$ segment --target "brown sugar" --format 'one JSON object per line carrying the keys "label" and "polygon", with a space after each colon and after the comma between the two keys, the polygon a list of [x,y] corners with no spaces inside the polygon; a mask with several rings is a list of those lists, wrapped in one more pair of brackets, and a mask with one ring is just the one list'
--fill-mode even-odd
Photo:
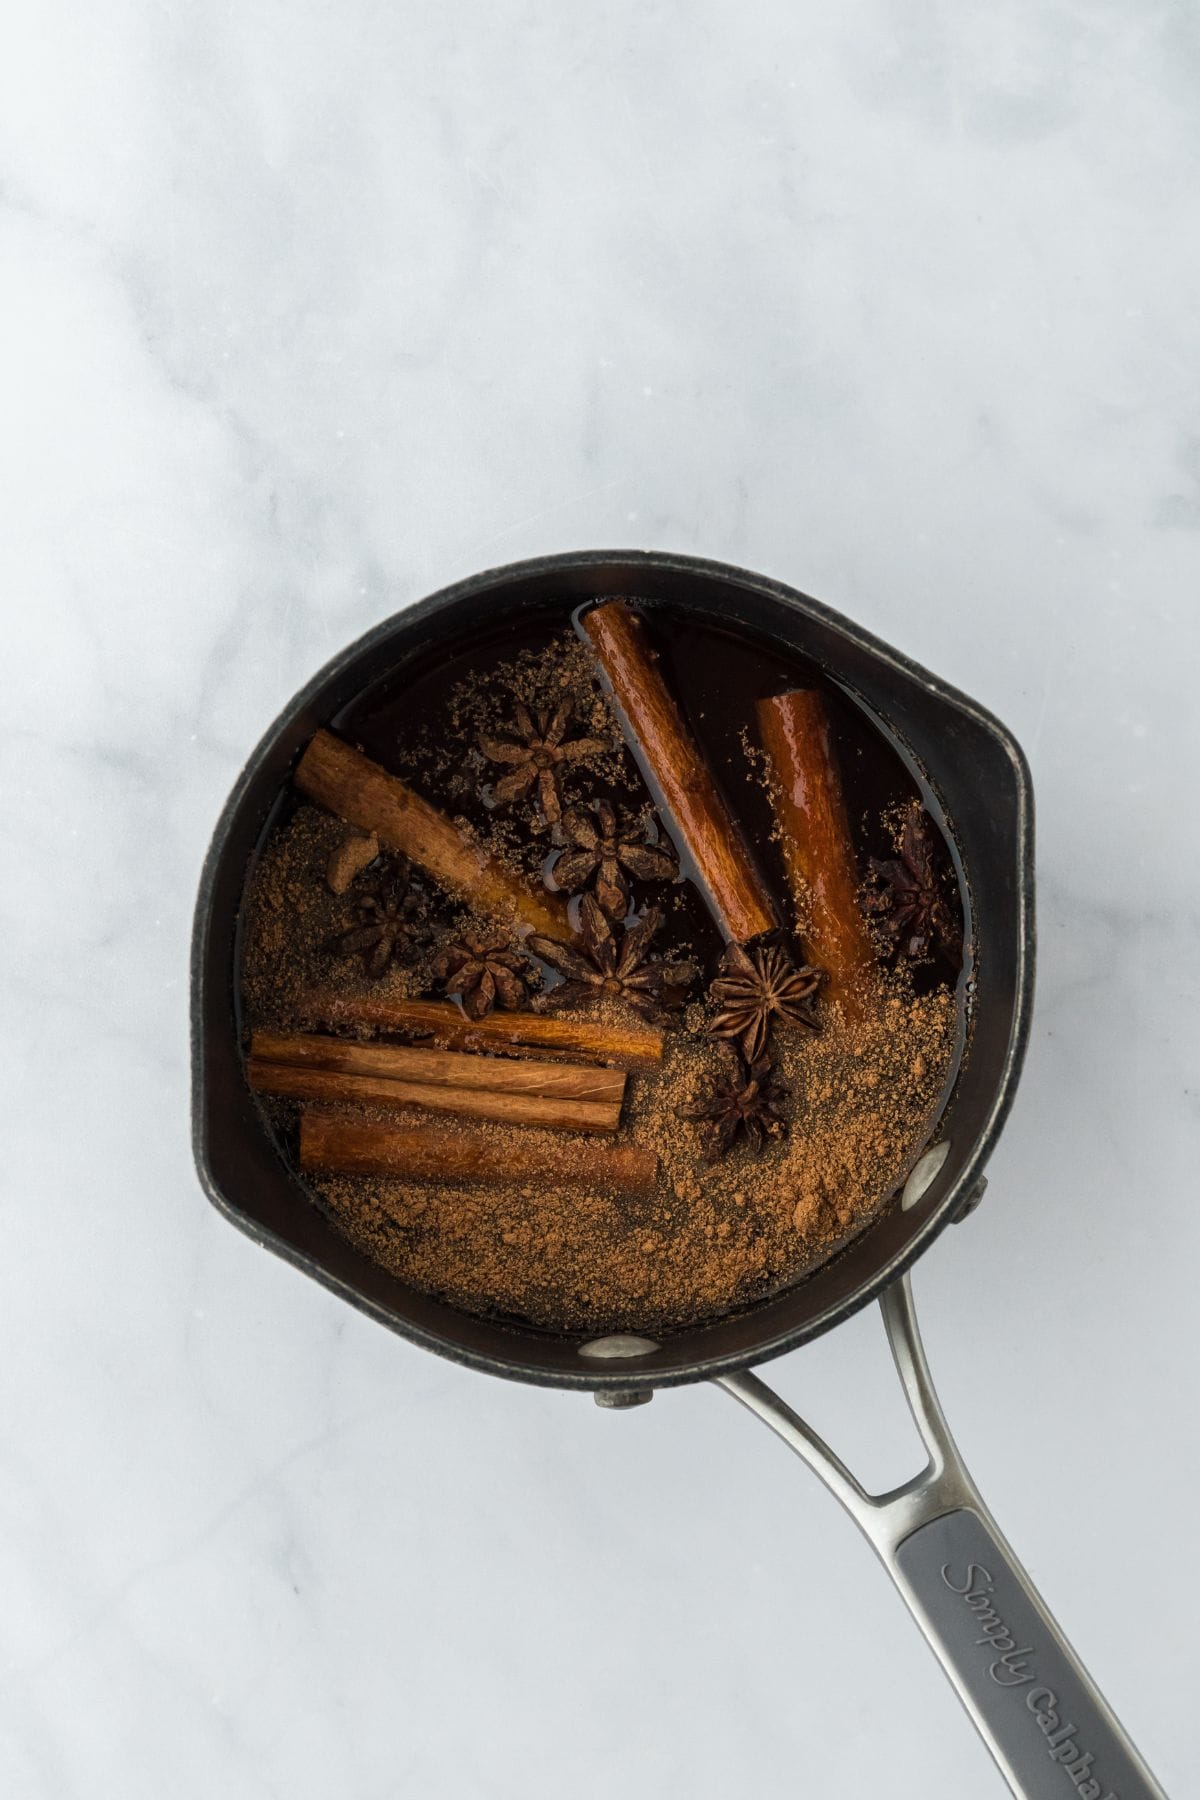
{"label": "brown sugar", "polygon": [[[805,1275],[861,1231],[898,1189],[934,1121],[953,1057],[958,1017],[954,999],[944,987],[917,996],[902,973],[880,979],[864,1017],[851,1024],[831,1008],[821,1033],[780,1037],[777,1063],[795,1104],[791,1130],[758,1155],[737,1148],[723,1162],[707,1162],[698,1135],[679,1113],[723,1069],[723,1046],[668,1032],[662,1066],[629,1073],[624,1128],[631,1140],[656,1147],[660,1179],[645,1195],[530,1181],[454,1187],[378,1176],[318,1175],[312,1187],[339,1226],[371,1257],[398,1276],[469,1310],[507,1315],[570,1331],[666,1329],[743,1306]],[[252,943],[242,994],[256,1028],[290,1026],[313,961],[342,921],[342,904],[321,881],[337,823],[303,807],[267,848],[247,909]],[[549,1168],[562,1152],[563,1134],[472,1122],[502,1152],[544,1143]],[[403,1116],[417,1124],[435,1118],[414,1107]],[[383,985],[404,988],[405,975],[393,970]],[[353,1117],[384,1118],[370,1107],[349,1109]]]}
{"label": "brown sugar", "polygon": [[[948,966],[880,962],[851,983],[846,956],[838,995],[819,994],[815,1020],[772,1016],[769,1069],[756,1070],[711,1034],[716,1010],[704,987],[721,965],[722,944],[685,881],[634,900],[629,920],[603,924],[608,940],[581,939],[579,901],[555,896],[576,940],[540,962],[509,921],[513,961],[528,956],[518,1013],[494,1016],[607,1020],[606,1045],[654,1032],[655,1055],[628,1058],[613,1150],[578,1132],[507,1121],[503,1110],[422,1105],[420,1083],[390,1098],[386,1056],[374,1081],[338,1091],[338,1078],[273,1083],[274,1092],[321,1093],[313,1128],[294,1100],[266,1096],[259,1101],[316,1202],[366,1255],[403,1281],[467,1310],[572,1333],[665,1331],[742,1308],[805,1277],[870,1225],[896,1193],[935,1128],[961,1056],[966,1024]],[[446,1006],[448,949],[481,922],[461,893],[449,898],[419,866],[404,871],[404,913],[393,906],[397,954],[369,965],[352,950],[388,869],[386,848],[372,860],[368,818],[343,819],[301,801],[273,831],[257,860],[245,899],[241,1006],[248,1034],[295,1034],[333,1025],[342,1040],[388,1042],[386,1019],[404,1017],[403,1001]],[[576,723],[606,745],[590,788],[577,763],[564,764],[564,805],[584,806],[594,790],[651,810],[581,646],[576,644],[458,684],[443,712],[467,748],[456,756],[444,733],[427,755],[395,759],[403,778],[454,804],[456,827],[515,882],[553,884],[553,857],[567,840],[558,824],[532,815],[526,835],[514,810],[471,807],[471,791],[495,775],[470,748],[481,720],[488,733],[504,732],[513,692],[527,694],[538,733],[552,728],[555,695],[569,694]],[[682,1007],[646,1026],[642,1002],[669,1003],[662,985],[622,988],[616,969],[624,942],[658,909],[652,971],[693,960],[699,972]],[[760,1124],[723,1142],[702,1115],[736,1063],[742,1110],[754,1112],[744,1084],[762,1085]],[[529,1052],[486,1029],[466,1044],[473,1061]],[[793,916],[802,900],[793,869],[771,896],[780,917]],[[343,1163],[328,1168],[300,1145],[302,1117],[311,1142]],[[587,1059],[587,1029],[572,1036],[565,1060]],[[313,1018],[313,993],[327,995],[325,1016]],[[747,764],[746,780],[762,786],[761,768]],[[628,1164],[638,1179],[612,1177]]]}

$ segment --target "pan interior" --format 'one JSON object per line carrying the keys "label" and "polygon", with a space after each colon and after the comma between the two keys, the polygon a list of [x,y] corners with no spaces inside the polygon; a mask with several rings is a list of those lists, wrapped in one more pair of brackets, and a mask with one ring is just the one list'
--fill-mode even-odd
{"label": "pan interior", "polygon": [[[248,763],[217,828],[201,887],[193,959],[194,1135],[198,1167],[210,1197],[241,1228],[388,1325],[439,1352],[502,1375],[556,1385],[597,1388],[690,1381],[781,1352],[827,1328],[870,1299],[932,1240],[973,1189],[1012,1095],[1023,1047],[1031,976],[1030,797],[1021,753],[1006,732],[982,710],[820,605],[757,576],[683,558],[609,553],[546,559],[479,576],[391,619],[322,671],[271,729]],[[922,1194],[886,1210],[847,1249],[794,1286],[740,1312],[648,1341],[612,1343],[604,1355],[573,1337],[469,1315],[410,1287],[368,1260],[317,1211],[275,1149],[242,1079],[235,999],[240,905],[246,874],[299,753],[317,726],[331,722],[369,685],[397,681],[445,644],[478,632],[481,608],[514,625],[551,605],[624,593],[682,608],[814,661],[883,719],[925,775],[952,826],[974,915],[976,956],[972,1043],[938,1134],[946,1155]]]}

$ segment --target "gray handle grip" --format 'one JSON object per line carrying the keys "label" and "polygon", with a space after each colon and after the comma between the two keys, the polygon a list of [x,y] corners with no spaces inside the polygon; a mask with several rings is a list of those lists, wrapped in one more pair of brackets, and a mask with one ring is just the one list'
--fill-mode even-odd
{"label": "gray handle grip", "polygon": [[1164,1796],[1008,1548],[987,1521],[974,1511],[960,1508],[924,1524],[899,1543],[893,1553],[898,1584],[1016,1793],[1028,1800],[1164,1800]]}
{"label": "gray handle grip", "polygon": [[1065,1638],[997,1528],[963,1464],[940,1407],[921,1343],[908,1278],[903,1275],[881,1298],[883,1317],[906,1399],[929,1456],[926,1468],[910,1481],[886,1494],[870,1494],[815,1431],[752,1372],[720,1376],[718,1383],[772,1429],[824,1482],[867,1537],[917,1620],[1018,1800],[1168,1800]]}

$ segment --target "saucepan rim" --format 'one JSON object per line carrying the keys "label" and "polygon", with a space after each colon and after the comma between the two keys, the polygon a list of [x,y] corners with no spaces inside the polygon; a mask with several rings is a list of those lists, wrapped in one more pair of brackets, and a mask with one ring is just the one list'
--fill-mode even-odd
{"label": "saucepan rim", "polygon": [[[878,1296],[927,1249],[976,1189],[1011,1106],[1029,1038],[1034,973],[1032,785],[1025,757],[1012,733],[988,710],[846,616],[779,580],[723,563],[674,552],[605,549],[563,552],[486,569],[400,609],[331,657],[283,708],[250,753],[217,820],[201,873],[192,942],[191,975],[192,1148],[201,1185],[219,1211],[254,1241],[280,1255],[357,1308],[411,1341],[468,1367],[535,1385],[591,1390],[682,1385],[766,1362],[833,1327]],[[217,1179],[210,1160],[204,1018],[209,955],[209,926],[215,888],[242,805],[269,754],[283,735],[335,688],[344,670],[402,629],[412,630],[459,602],[541,578],[603,570],[608,567],[696,577],[756,594],[818,622],[980,727],[1007,757],[1014,778],[1016,847],[1015,871],[1017,932],[1011,1030],[998,1067],[991,1104],[966,1161],[940,1201],[929,1209],[898,1253],[883,1260],[854,1290],[795,1326],[767,1333],[749,1347],[656,1368],[654,1354],[616,1363],[579,1363],[579,1368],[550,1368],[521,1358],[532,1334],[514,1329],[512,1356],[482,1352],[440,1336],[380,1303],[242,1210]],[[302,1203],[311,1204],[298,1177],[290,1170]],[[665,1336],[661,1351],[669,1354],[671,1339]]]}

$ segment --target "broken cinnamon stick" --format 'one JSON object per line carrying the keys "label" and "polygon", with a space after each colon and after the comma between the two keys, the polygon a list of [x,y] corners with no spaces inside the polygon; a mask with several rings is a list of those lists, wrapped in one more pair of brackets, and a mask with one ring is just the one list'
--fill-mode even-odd
{"label": "broken cinnamon stick", "polygon": [[778,926],[779,921],[748,849],[661,674],[641,621],[624,600],[613,600],[585,613],[580,627],[594,647],[612,691],[628,739],[660,807],[668,816],[680,845],[688,852],[710,905],[727,938],[743,943]]}
{"label": "broken cinnamon stick", "polygon": [[611,1188],[632,1194],[651,1189],[657,1176],[658,1160],[654,1151],[633,1145],[514,1144],[500,1141],[482,1131],[454,1131],[435,1125],[407,1127],[363,1123],[307,1107],[301,1115],[299,1151],[301,1167],[312,1173],[372,1174],[451,1185],[461,1182],[558,1184],[578,1188]]}
{"label": "broken cinnamon stick", "polygon": [[528,1060],[512,1061],[491,1056],[384,1044],[358,1043],[319,1034],[254,1031],[250,1044],[250,1060],[439,1086],[551,1098],[596,1101],[621,1106],[626,1079],[623,1071],[569,1063]]}
{"label": "broken cinnamon stick", "polygon": [[440,1047],[499,1049],[513,1056],[527,1056],[535,1049],[633,1068],[655,1068],[663,1057],[663,1034],[653,1026],[608,1022],[577,1016],[497,1011],[473,1021],[454,1002],[397,999],[383,994],[344,995],[333,991],[316,990],[306,994],[301,1003],[301,1015],[310,1023],[373,1029],[400,1035],[427,1037]]}
{"label": "broken cinnamon stick", "polygon": [[827,971],[827,994],[854,1018],[860,1014],[866,982],[875,965],[875,954],[857,896],[859,880],[826,702],[820,691],[803,689],[761,700],[757,707],[760,735],[772,767],[771,799],[779,827],[786,872],[802,924],[801,934],[809,961]]}
{"label": "broken cinnamon stick", "polygon": [[295,784],[309,798],[360,829],[375,833],[381,843],[408,856],[451,892],[470,900],[478,910],[511,914],[522,929],[566,942],[573,936],[563,902],[539,894],[481,850],[453,821],[409,788],[405,782],[323,728],[313,736],[295,771]]}
{"label": "broken cinnamon stick", "polygon": [[493,1120],[514,1125],[535,1125],[555,1129],[585,1132],[616,1132],[620,1118],[620,1103],[436,1085],[304,1066],[294,1066],[249,1058],[246,1065],[247,1079],[254,1092],[282,1098],[320,1101],[330,1104],[363,1104],[376,1106],[419,1107],[427,1110]]}

